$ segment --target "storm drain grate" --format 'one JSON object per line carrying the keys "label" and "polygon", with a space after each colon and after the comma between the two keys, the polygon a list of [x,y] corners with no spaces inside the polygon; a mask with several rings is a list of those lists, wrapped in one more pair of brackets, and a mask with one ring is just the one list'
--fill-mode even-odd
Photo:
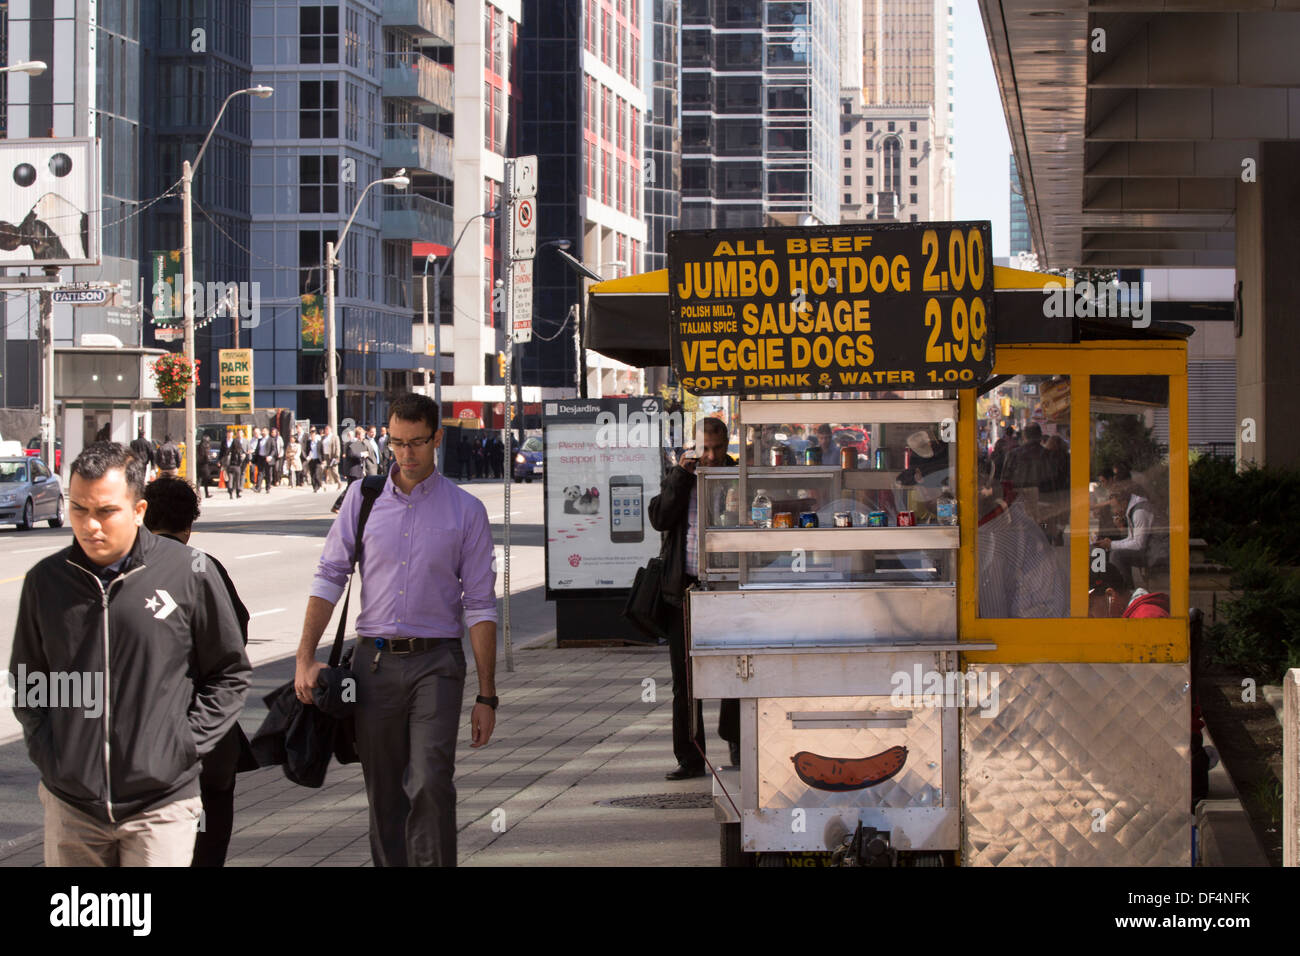
{"label": "storm drain grate", "polygon": [[713,798],[710,793],[688,792],[684,793],[672,793],[650,794],[612,799],[598,802],[598,805],[619,808],[644,809],[707,809],[713,807]]}

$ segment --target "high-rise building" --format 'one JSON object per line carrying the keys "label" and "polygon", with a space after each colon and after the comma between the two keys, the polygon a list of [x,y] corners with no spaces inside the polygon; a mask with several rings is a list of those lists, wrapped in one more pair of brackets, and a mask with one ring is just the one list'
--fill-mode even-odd
{"label": "high-rise building", "polygon": [[[250,0],[221,0],[203,5],[182,5],[169,0],[140,0],[141,88],[149,91],[149,109],[141,111],[139,165],[144,197],[160,196],[178,183],[185,158],[193,161],[228,94],[251,86],[250,39]],[[192,205],[194,278],[207,289],[208,282],[248,286],[250,229],[250,98],[242,95],[232,99],[214,132],[192,182]],[[250,309],[254,300],[220,307],[215,296],[204,295],[195,300],[195,355],[200,363],[200,384],[196,392],[197,407],[219,407],[217,350],[234,346],[241,308]],[[139,219],[141,275],[150,280],[149,256],[153,251],[180,250],[183,244],[182,209],[178,186],[174,195],[150,206]],[[175,338],[159,339],[158,329],[182,324],[151,314],[152,296],[144,297],[144,345],[178,350]],[[270,314],[246,317],[244,327],[270,318]],[[241,345],[248,345],[249,332],[240,329]]]}
{"label": "high-rise building", "polygon": [[[534,340],[518,350],[524,383],[550,389],[573,389],[577,379],[575,325],[570,312],[587,286],[541,245],[551,239],[569,239],[571,254],[604,279],[639,272],[647,235],[643,216],[643,126],[647,101],[641,87],[642,0],[539,0],[529,3],[520,29],[522,90],[518,154],[539,156],[537,211],[539,247],[534,276]],[[600,395],[602,381],[627,381],[630,371],[589,352],[589,395]]]}
{"label": "high-rise building", "polygon": [[682,228],[743,227],[799,223],[809,217],[820,223],[838,223],[840,206],[835,176],[838,158],[836,119],[840,77],[839,4],[830,0],[791,2],[768,0],[731,0],[725,3],[683,0],[681,36]]}
{"label": "high-rise building", "polygon": [[667,233],[677,227],[680,215],[680,190],[681,156],[679,89],[679,55],[680,3],[676,0],[651,0],[651,59],[644,85],[649,90],[643,169],[645,206],[644,215],[647,231],[644,269],[650,271],[666,268]]}
{"label": "high-rise building", "polygon": [[[49,66],[42,75],[8,74],[4,87],[7,138],[99,137],[101,141],[99,168],[101,185],[102,263],[99,267],[65,267],[61,273],[65,282],[101,280],[134,284],[141,271],[141,199],[146,196],[141,183],[141,94],[144,71],[139,4],[122,0],[67,0],[52,4],[43,0],[10,0],[4,13],[8,63],[39,59]],[[0,405],[33,408],[39,404],[38,345],[38,302],[36,293],[16,292],[0,297],[0,314],[3,385]],[[79,308],[56,304],[53,308],[53,342],[56,347],[72,347],[86,333],[112,333],[130,346],[138,342],[138,323],[116,324],[114,315],[106,308]],[[88,426],[98,427],[97,413],[87,413]]]}
{"label": "high-rise building", "polygon": [[1009,253],[1011,257],[1032,252],[1032,242],[1023,190],[1013,153],[1010,157],[1010,206],[1009,229]]}
{"label": "high-rise building", "polygon": [[[951,218],[954,145],[952,127],[953,91],[952,8],[947,0],[861,0],[863,37],[861,90],[846,85],[841,94],[841,196],[845,220],[943,220]],[[851,63],[845,63],[845,83],[851,78]]]}
{"label": "high-rise building", "polygon": [[[338,417],[370,422],[385,418],[388,398],[412,385],[412,241],[450,242],[452,181],[451,86],[452,5],[444,0],[413,3],[345,0],[335,3],[300,3],[296,0],[254,0],[251,25],[253,81],[274,87],[273,98],[253,104],[251,271],[262,292],[262,316],[247,343],[256,349],[255,378],[257,404],[286,407],[314,420],[325,419],[323,350],[301,321],[303,308],[313,311],[325,287],[326,243],[338,241],[355,207],[356,216],[337,253],[340,264],[336,277],[336,343],[339,353]],[[405,193],[379,185],[365,194],[367,185],[394,173],[405,167],[412,185]]]}

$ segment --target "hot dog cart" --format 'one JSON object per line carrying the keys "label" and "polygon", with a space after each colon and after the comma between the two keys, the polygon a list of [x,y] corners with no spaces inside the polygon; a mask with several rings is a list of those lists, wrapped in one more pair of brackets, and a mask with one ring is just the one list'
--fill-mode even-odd
{"label": "hot dog cart", "polygon": [[[724,865],[785,865],[794,853],[817,851],[838,862],[866,865],[1187,865],[1191,859],[1186,326],[1054,316],[1049,298],[1059,277],[990,269],[987,368],[938,388],[799,390],[742,387],[730,430],[741,440],[738,467],[697,469],[699,584],[687,593],[686,612],[693,697],[740,700],[740,766],[711,768]],[[1103,538],[1096,476],[1119,465],[1133,473],[1125,489],[1155,516],[1139,562],[1126,557],[1125,579],[1108,593],[1096,579],[1131,541]],[[669,285],[691,261],[670,249],[668,272],[596,285],[611,317],[669,298]],[[796,231],[766,230],[729,241],[760,258]],[[673,366],[685,382],[692,369],[685,323],[670,336]],[[894,300],[887,289],[873,300],[874,333]],[[1160,605],[1163,615],[1134,615],[1132,602]],[[685,317],[673,295],[672,324]]]}

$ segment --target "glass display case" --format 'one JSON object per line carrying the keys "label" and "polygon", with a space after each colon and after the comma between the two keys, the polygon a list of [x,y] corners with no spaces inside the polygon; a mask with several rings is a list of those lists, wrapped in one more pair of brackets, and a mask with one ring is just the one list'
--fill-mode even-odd
{"label": "glass display case", "polygon": [[705,588],[823,588],[954,583],[956,571],[955,552],[959,545],[955,492],[956,402],[944,400],[822,400],[815,402],[779,401],[741,402],[736,429],[745,442],[738,467],[698,468],[698,567]]}

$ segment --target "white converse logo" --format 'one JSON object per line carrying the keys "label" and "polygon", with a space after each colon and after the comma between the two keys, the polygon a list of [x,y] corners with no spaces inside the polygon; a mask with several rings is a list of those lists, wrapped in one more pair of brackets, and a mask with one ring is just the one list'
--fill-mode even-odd
{"label": "white converse logo", "polygon": [[154,617],[159,620],[165,619],[175,610],[178,605],[166,590],[156,589],[156,596],[151,596],[145,603],[145,607],[154,613]]}

